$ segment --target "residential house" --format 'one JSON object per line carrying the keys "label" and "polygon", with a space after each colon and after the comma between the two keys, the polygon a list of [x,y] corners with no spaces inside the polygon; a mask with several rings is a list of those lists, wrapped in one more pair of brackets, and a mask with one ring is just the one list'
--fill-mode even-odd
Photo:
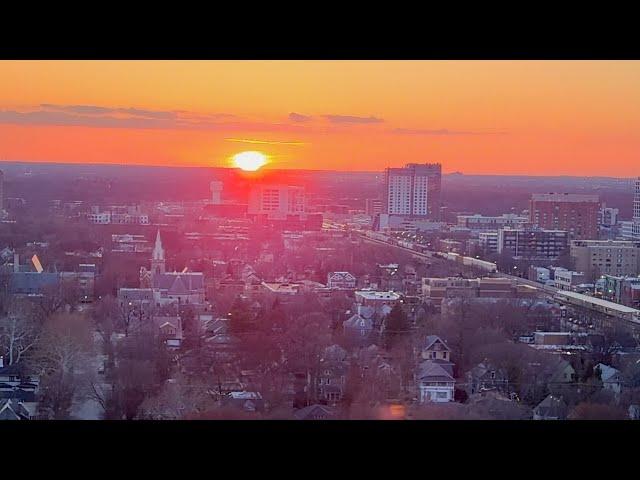
{"label": "residential house", "polygon": [[533,420],[565,420],[567,417],[568,408],[565,402],[559,396],[549,395],[533,409]]}
{"label": "residential house", "polygon": [[223,404],[226,405],[238,408],[246,412],[263,412],[265,408],[265,403],[260,392],[253,392],[241,391],[239,392],[231,392],[226,395],[223,400]]}
{"label": "residential house", "polygon": [[349,367],[349,363],[346,350],[337,345],[333,345],[326,348],[321,357],[317,375],[317,395],[320,400],[329,404],[335,404],[342,400],[345,391],[347,374]]}
{"label": "residential house", "polygon": [[180,316],[154,316],[152,320],[155,328],[157,329],[162,340],[167,347],[174,349],[179,348],[183,339],[182,322]]}
{"label": "residential house", "polygon": [[416,377],[420,394],[419,399],[420,403],[433,402],[441,403],[444,402],[450,402],[454,400],[455,380],[452,375],[452,371],[444,365],[431,360],[425,360],[418,365]]}
{"label": "residential house", "polygon": [[623,381],[622,375],[620,371],[603,363],[598,363],[594,369],[594,370],[599,377],[602,382],[604,389],[612,392],[617,395],[621,393]]}
{"label": "residential house", "polygon": [[454,400],[455,380],[453,376],[453,369],[454,365],[450,360],[450,356],[451,350],[441,338],[435,335],[430,335],[425,338],[420,354],[423,360],[418,366],[416,378],[420,395],[420,403],[431,402],[449,402]]}
{"label": "residential house", "polygon": [[374,327],[372,319],[362,316],[356,313],[343,322],[343,329],[345,337],[349,343],[356,345],[367,345],[372,339],[372,334]]}
{"label": "residential house", "polygon": [[294,418],[298,420],[330,420],[336,417],[335,409],[325,405],[315,404],[297,410],[294,414]]}
{"label": "residential house", "polygon": [[467,385],[467,394],[470,395],[490,390],[494,390],[506,394],[508,389],[508,377],[505,369],[497,368],[486,360],[473,367],[466,375]]}
{"label": "residential house", "polygon": [[345,272],[330,272],[328,275],[327,286],[332,289],[355,289],[357,280],[355,276],[348,272],[344,271]]}

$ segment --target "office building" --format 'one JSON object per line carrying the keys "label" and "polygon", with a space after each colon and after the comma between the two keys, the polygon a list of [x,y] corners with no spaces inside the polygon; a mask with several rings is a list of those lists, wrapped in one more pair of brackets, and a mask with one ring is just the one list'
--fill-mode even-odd
{"label": "office building", "polygon": [[592,281],[603,275],[626,276],[637,276],[640,272],[640,241],[589,240],[575,240],[571,242],[570,253],[576,270],[584,272],[588,281]]}
{"label": "office building", "polygon": [[532,194],[530,202],[530,222],[534,225],[543,229],[567,231],[571,239],[598,239],[598,227],[600,212],[600,203],[598,195],[559,193],[549,193],[545,194]]}
{"label": "office building", "polygon": [[508,254],[517,259],[544,260],[555,260],[567,250],[568,244],[568,233],[563,230],[549,230],[538,228],[515,229],[505,228],[498,231],[498,244],[497,246],[499,254]]}
{"label": "office building", "polygon": [[478,214],[472,215],[457,215],[458,227],[468,228],[472,230],[492,230],[496,231],[501,228],[510,227],[516,228],[525,226],[529,221],[529,217],[513,214],[505,214],[498,216],[485,216]]}
{"label": "office building", "polygon": [[380,199],[365,199],[365,214],[373,216],[379,214],[383,212],[383,201]]}
{"label": "office building", "polygon": [[438,220],[440,212],[441,170],[441,164],[420,164],[410,163],[402,168],[387,168],[385,172],[384,212],[393,215],[402,215],[416,217],[423,217]]}
{"label": "office building", "polygon": [[486,254],[497,253],[498,249],[498,232],[491,231],[489,232],[480,232],[478,235],[478,244],[480,249]]}
{"label": "office building", "polygon": [[600,212],[599,222],[601,226],[610,227],[616,226],[618,222],[619,209],[616,208],[606,207],[603,206]]}
{"label": "office building", "polygon": [[253,186],[249,194],[248,214],[253,215],[263,215],[270,219],[285,219],[291,215],[300,215],[306,213],[305,202],[305,192],[304,187],[269,184]]}

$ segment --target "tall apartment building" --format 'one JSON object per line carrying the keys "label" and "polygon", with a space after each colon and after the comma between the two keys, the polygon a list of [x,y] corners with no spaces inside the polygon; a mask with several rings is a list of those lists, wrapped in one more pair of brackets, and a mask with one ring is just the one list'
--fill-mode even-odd
{"label": "tall apartment building", "polygon": [[264,215],[271,219],[285,219],[289,216],[294,215],[300,215],[306,213],[305,202],[305,187],[270,184],[271,185],[259,185],[252,188],[249,195],[248,213],[252,215]]}
{"label": "tall apartment building", "polygon": [[635,188],[633,206],[633,213],[632,234],[634,239],[640,239],[640,177],[638,177],[635,182]]}
{"label": "tall apartment building", "polygon": [[385,172],[384,214],[422,217],[437,220],[440,214],[441,168],[441,164],[420,164],[410,163],[402,168],[387,168]]}
{"label": "tall apartment building", "polygon": [[497,248],[499,254],[506,253],[518,259],[537,259],[552,260],[556,259],[564,253],[568,247],[568,232],[561,230],[549,230],[538,228],[515,229],[509,228],[505,228],[498,231],[498,241]]}
{"label": "tall apartment building", "polygon": [[567,231],[572,239],[598,239],[598,227],[600,211],[600,203],[598,195],[559,193],[549,193],[545,194],[532,194],[530,202],[530,222],[534,225],[544,229]]}
{"label": "tall apartment building", "polygon": [[4,209],[4,175],[3,171],[0,170],[0,214]]}
{"label": "tall apartment building", "polygon": [[498,216],[485,216],[478,214],[472,215],[457,215],[458,226],[471,229],[472,230],[496,230],[506,227],[513,227],[515,228],[525,226],[529,221],[529,217],[513,214],[505,214]]}
{"label": "tall apartment building", "polygon": [[624,276],[637,276],[640,272],[640,241],[589,240],[573,240],[570,247],[570,254],[574,262],[575,270],[584,272],[589,282],[603,275]]}

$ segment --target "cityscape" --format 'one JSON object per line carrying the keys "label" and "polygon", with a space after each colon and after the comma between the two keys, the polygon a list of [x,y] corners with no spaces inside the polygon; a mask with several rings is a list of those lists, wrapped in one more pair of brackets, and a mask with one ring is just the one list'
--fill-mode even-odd
{"label": "cityscape", "polygon": [[[640,420],[640,166],[636,152],[621,160],[577,161],[555,157],[542,170],[525,160],[483,164],[475,142],[510,142],[506,124],[457,129],[396,127],[393,139],[378,129],[388,121],[379,114],[288,113],[282,122],[264,127],[231,113],[193,113],[185,100],[168,111],[153,110],[141,89],[139,103],[122,99],[117,106],[99,106],[60,94],[60,105],[19,96],[20,68],[49,69],[45,64],[19,66],[0,61],[13,102],[0,99],[0,225],[0,420]],[[202,149],[187,141],[209,130],[222,136],[206,161],[151,160],[159,149],[199,156]],[[302,150],[325,140],[346,145],[330,162]],[[456,159],[468,147],[443,147],[442,159],[430,142],[471,142],[468,164]],[[406,137],[420,137],[421,145],[397,148]],[[416,62],[414,76],[432,62]],[[89,155],[90,162],[58,156]],[[640,74],[639,62],[632,62],[634,77]]]}

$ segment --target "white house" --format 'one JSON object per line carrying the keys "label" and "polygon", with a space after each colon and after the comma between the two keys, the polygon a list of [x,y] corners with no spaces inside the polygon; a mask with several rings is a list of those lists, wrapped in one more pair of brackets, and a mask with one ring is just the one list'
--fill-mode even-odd
{"label": "white house", "polygon": [[331,272],[328,274],[327,285],[328,287],[334,289],[352,289],[356,288],[356,277],[348,272]]}

